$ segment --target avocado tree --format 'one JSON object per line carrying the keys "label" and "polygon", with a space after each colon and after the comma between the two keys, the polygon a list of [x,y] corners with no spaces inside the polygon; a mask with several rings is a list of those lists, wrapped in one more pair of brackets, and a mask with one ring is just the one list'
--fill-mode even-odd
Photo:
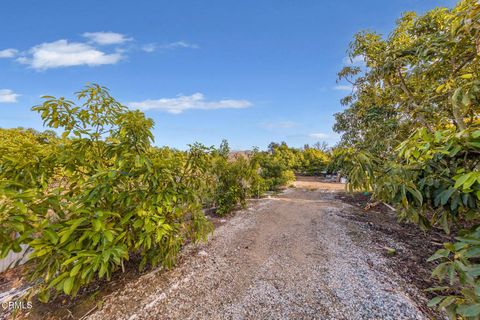
{"label": "avocado tree", "polygon": [[140,267],[160,264],[171,266],[180,247],[187,239],[196,240],[204,239],[211,230],[211,225],[201,211],[201,200],[196,191],[197,185],[202,184],[203,154],[191,152],[189,156],[164,150],[160,152],[151,145],[153,121],[138,111],[130,111],[111,97],[107,89],[96,85],[91,85],[77,93],[78,103],[61,98],[44,97],[46,102],[32,109],[39,113],[47,126],[61,131],[60,139],[53,134],[32,132],[27,130],[1,130],[0,161],[0,207],[1,253],[3,257],[11,250],[18,251],[20,243],[28,244],[32,249],[27,266],[28,274],[35,284],[33,292],[43,301],[48,300],[53,289],[75,295],[81,287],[98,278],[108,277],[135,253],[141,256]]}
{"label": "avocado tree", "polygon": [[436,253],[431,259],[442,261],[432,274],[443,280],[448,275],[448,285],[439,291],[441,295],[432,300],[431,305],[446,309],[451,317],[478,317],[480,313],[480,284],[477,259],[480,255],[479,220],[480,190],[480,41],[480,4],[473,0],[461,0],[453,9],[437,8],[420,16],[412,12],[405,13],[397,22],[396,28],[386,37],[374,32],[361,32],[356,35],[350,49],[350,57],[362,56],[365,66],[348,66],[339,72],[339,79],[350,82],[354,88],[351,94],[341,101],[347,108],[336,115],[335,130],[343,135],[334,153],[334,163],[347,174],[351,189],[372,189],[374,197],[396,206],[400,217],[414,222],[425,228],[440,227],[449,233],[452,226],[474,225],[473,229],[463,231],[456,244],[445,244],[445,248]]}

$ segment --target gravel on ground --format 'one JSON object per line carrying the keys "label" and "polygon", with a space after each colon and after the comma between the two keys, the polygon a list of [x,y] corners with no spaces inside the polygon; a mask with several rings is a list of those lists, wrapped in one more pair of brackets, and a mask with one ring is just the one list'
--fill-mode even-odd
{"label": "gravel on ground", "polygon": [[92,319],[316,319],[429,319],[428,315],[422,311],[427,300],[423,293],[406,281],[387,265],[387,259],[372,236],[356,221],[342,217],[343,213],[358,210],[350,204],[340,201],[336,195],[344,186],[337,184],[316,182],[310,178],[296,182],[296,188],[290,188],[277,196],[251,201],[247,209],[239,211],[216,230],[207,243],[185,246],[177,267],[167,271],[158,269],[144,275],[104,298],[99,309],[87,318]]}

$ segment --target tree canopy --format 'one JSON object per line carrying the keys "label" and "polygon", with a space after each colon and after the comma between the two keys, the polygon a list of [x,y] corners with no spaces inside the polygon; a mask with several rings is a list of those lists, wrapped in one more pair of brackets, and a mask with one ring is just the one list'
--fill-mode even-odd
{"label": "tree canopy", "polygon": [[457,243],[447,243],[430,259],[441,261],[432,274],[442,280],[448,278],[447,286],[437,289],[442,294],[431,300],[431,305],[447,310],[450,317],[477,318],[480,314],[480,266],[477,259],[480,255],[480,24],[480,2],[473,0],[462,0],[452,9],[438,8],[421,15],[408,11],[397,21],[395,29],[387,36],[367,31],[356,34],[349,50],[350,57],[363,57],[364,66],[348,66],[339,72],[339,80],[351,82],[353,88],[351,94],[341,100],[345,110],[337,114],[334,130],[342,134],[341,142],[333,152],[332,165],[348,176],[350,189],[372,190],[374,198],[395,205],[400,218],[415,222],[423,228],[440,227],[448,233],[454,225],[455,229],[468,228],[458,234]]}

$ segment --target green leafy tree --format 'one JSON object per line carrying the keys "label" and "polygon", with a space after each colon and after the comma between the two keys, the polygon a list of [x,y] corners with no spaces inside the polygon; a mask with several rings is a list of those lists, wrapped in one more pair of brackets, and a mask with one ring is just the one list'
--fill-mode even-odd
{"label": "green leafy tree", "polygon": [[448,286],[439,290],[449,295],[440,295],[430,303],[448,311],[451,318],[478,318],[480,314],[480,287],[477,256],[480,242],[478,234],[480,194],[479,190],[480,118],[480,42],[480,4],[473,0],[462,0],[452,9],[438,8],[421,15],[411,12],[405,13],[397,22],[396,28],[386,37],[373,32],[361,32],[356,35],[350,49],[350,57],[362,56],[366,62],[364,67],[345,67],[339,74],[339,80],[349,81],[355,87],[351,94],[341,101],[347,108],[336,116],[335,130],[342,134],[342,140],[333,153],[333,165],[348,176],[350,189],[372,189],[374,197],[397,207],[400,217],[417,223],[424,228],[439,226],[449,233],[452,226],[474,225],[474,229],[463,231],[456,244],[448,244],[432,258],[443,262],[432,273],[442,280],[449,276]]}
{"label": "green leafy tree", "polygon": [[[151,146],[153,121],[138,111],[130,111],[112,98],[106,89],[97,85],[91,85],[77,93],[78,103],[61,98],[44,97],[46,102],[32,109],[40,113],[46,125],[63,131],[60,139],[48,133],[43,134],[22,130],[1,132],[9,137],[2,139],[0,168],[0,226],[2,241],[2,257],[12,250],[18,251],[20,244],[27,243],[32,249],[27,266],[28,274],[35,284],[33,292],[43,301],[48,300],[53,290],[75,295],[81,287],[99,278],[110,277],[134,253],[141,254],[140,268],[161,263],[168,267],[174,264],[176,254],[184,241],[204,239],[211,230],[211,225],[202,213],[201,199],[196,193],[196,186],[202,184],[203,154],[194,149],[188,156],[167,150],[160,151]],[[26,153],[24,157],[12,156],[15,151]]]}

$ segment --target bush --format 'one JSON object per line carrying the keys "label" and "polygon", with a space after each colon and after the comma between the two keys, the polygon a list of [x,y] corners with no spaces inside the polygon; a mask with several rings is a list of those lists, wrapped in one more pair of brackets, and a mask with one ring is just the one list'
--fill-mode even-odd
{"label": "bush", "polygon": [[251,184],[257,172],[251,168],[250,160],[240,156],[231,158],[228,143],[224,140],[218,150],[214,150],[212,164],[212,172],[215,179],[214,186],[213,204],[216,208],[216,213],[221,216],[230,212],[238,205],[245,206]]}
{"label": "bush", "polygon": [[[203,160],[204,156],[201,152],[186,154],[151,147],[153,122],[138,111],[129,111],[113,99],[105,88],[93,85],[79,92],[77,98],[86,102],[78,105],[62,98],[45,97],[47,101],[33,109],[40,112],[45,123],[51,127],[65,129],[61,137],[22,130],[2,130],[0,168],[0,224],[3,258],[10,250],[19,251],[19,244],[26,243],[33,249],[27,264],[28,275],[34,284],[33,294],[37,293],[40,301],[47,301],[53,289],[74,296],[81,287],[99,278],[108,277],[136,252],[142,256],[140,268],[161,263],[167,267],[174,264],[176,254],[187,239],[195,241],[206,238],[212,227],[201,211],[201,200],[194,190],[202,184]],[[22,153],[26,156],[15,157],[11,155]]]}
{"label": "bush", "polygon": [[306,148],[300,155],[299,164],[297,167],[297,171],[301,174],[311,176],[316,176],[320,175],[324,170],[325,172],[329,163],[329,157],[326,152],[316,149],[310,148]]}
{"label": "bush", "polygon": [[275,156],[263,155],[260,159],[261,170],[260,174],[269,190],[276,191],[281,187],[286,185],[290,182],[295,180],[295,176],[293,171],[287,167],[283,161],[279,158]]}

